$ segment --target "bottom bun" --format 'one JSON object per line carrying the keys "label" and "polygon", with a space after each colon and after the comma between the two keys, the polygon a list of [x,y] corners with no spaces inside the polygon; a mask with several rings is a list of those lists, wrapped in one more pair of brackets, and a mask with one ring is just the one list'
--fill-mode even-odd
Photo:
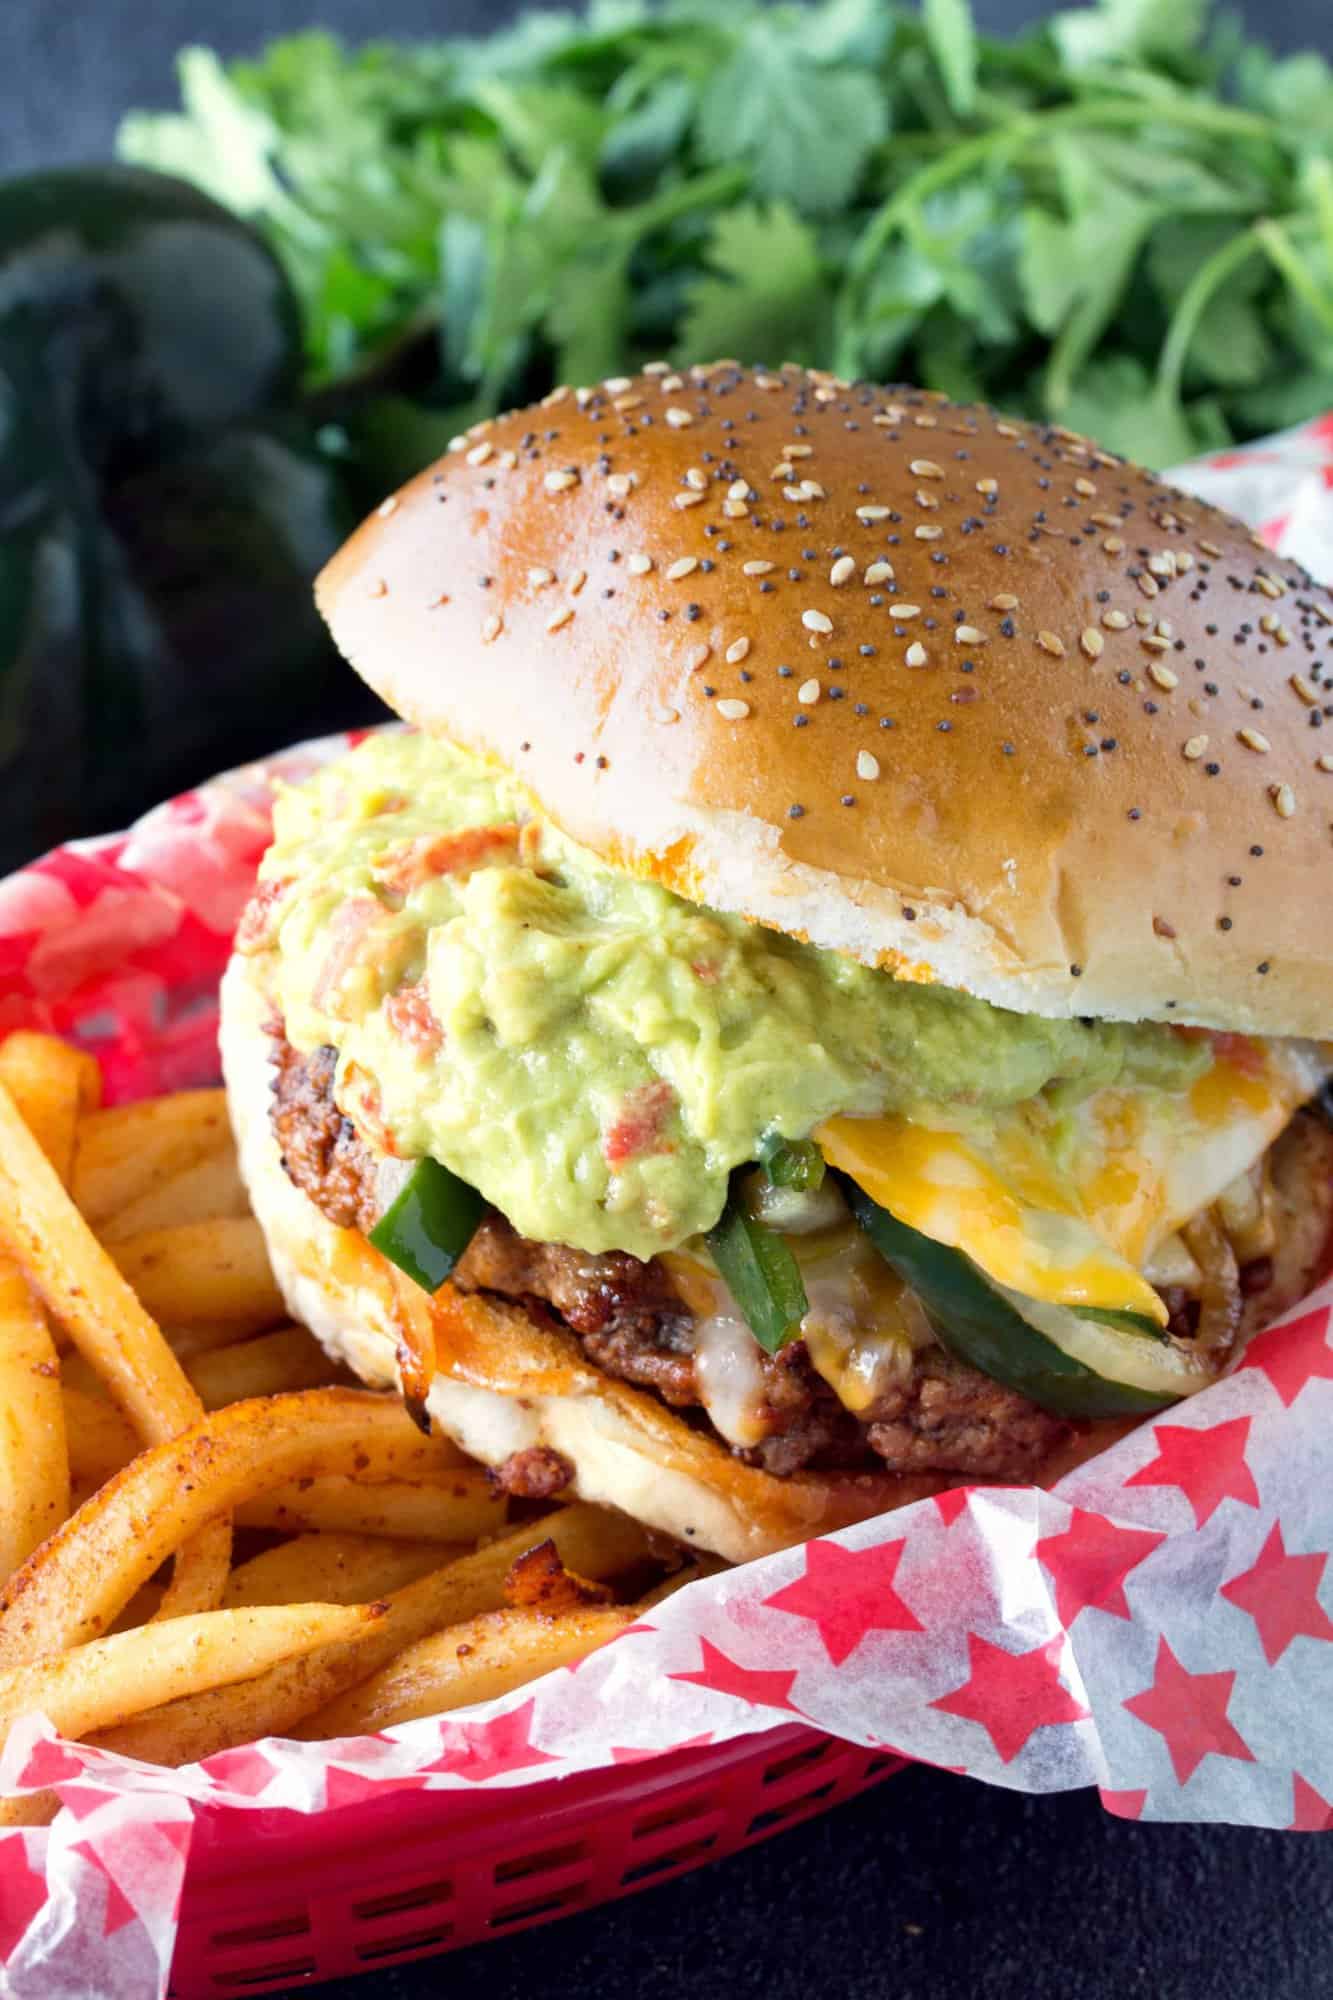
{"label": "bottom bun", "polygon": [[[333,1355],[373,1387],[396,1387],[441,1430],[481,1462],[499,1467],[513,1454],[538,1445],[553,1449],[574,1468],[573,1488],[581,1499],[617,1509],[690,1545],[739,1563],[963,1484],[951,1474],[801,1472],[782,1479],[740,1461],[717,1439],[683,1420],[651,1393],[605,1375],[589,1364],[575,1338],[489,1295],[460,1293],[447,1285],[432,1298],[407,1280],[356,1231],[336,1227],[286,1175],[270,1120],[272,1003],[265,988],[265,959],[235,957],[223,979],[220,1044],[241,1169],[287,1308]],[[1048,1485],[1134,1426],[1125,1422],[1082,1426],[1048,1462],[1039,1483]]]}

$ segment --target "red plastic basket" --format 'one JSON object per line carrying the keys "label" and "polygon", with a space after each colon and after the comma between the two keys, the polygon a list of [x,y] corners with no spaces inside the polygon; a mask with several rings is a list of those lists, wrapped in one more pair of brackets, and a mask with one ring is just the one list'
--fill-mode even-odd
{"label": "red plastic basket", "polygon": [[198,1818],[187,1876],[170,1991],[176,2000],[267,1992],[303,1982],[360,1972],[481,1942],[620,1897],[754,1844],[863,1791],[903,1768],[903,1759],[832,1739],[796,1724],[722,1745],[681,1750],[638,1764],[495,1793],[406,1792],[310,1817],[287,1810],[203,1809]]}

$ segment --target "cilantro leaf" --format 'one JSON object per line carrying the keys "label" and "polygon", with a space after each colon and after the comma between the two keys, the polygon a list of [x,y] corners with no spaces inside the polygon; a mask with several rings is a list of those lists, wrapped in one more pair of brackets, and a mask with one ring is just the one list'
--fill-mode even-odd
{"label": "cilantro leaf", "polygon": [[715,74],[700,103],[697,138],[704,157],[716,161],[742,161],[750,168],[754,192],[769,199],[788,202],[804,212],[817,215],[839,210],[851,199],[872,150],[888,129],[885,97],[871,77],[850,68],[812,66],[799,41],[761,21],[744,34],[733,58]]}
{"label": "cilantro leaf", "polygon": [[688,291],[678,353],[683,360],[704,354],[727,354],[748,362],[810,361],[823,350],[828,309],[817,244],[813,231],[788,205],[776,204],[765,210],[753,205],[735,209],[717,223],[707,257],[713,274],[697,280]]}
{"label": "cilantro leaf", "polygon": [[926,37],[942,78],[950,107],[962,119],[970,118],[975,105],[977,76],[977,43],[969,0],[922,0],[922,17]]}

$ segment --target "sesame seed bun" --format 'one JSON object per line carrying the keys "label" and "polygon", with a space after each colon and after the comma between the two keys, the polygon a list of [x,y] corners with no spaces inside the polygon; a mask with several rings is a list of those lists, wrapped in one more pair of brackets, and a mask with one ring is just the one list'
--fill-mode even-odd
{"label": "sesame seed bun", "polygon": [[[405,1281],[358,1231],[336,1227],[287,1176],[269,1116],[272,1078],[266,958],[236,955],[222,982],[220,1046],[241,1171],[288,1311],[372,1388],[398,1388],[423,1410],[433,1430],[449,1436],[480,1461],[498,1467],[514,1452],[541,1445],[554,1449],[572,1465],[577,1497],[621,1511],[692,1546],[742,1562],[938,1493],[960,1483],[949,1473],[802,1472],[780,1478],[741,1462],[712,1434],[693,1427],[649,1392],[603,1374],[587,1361],[574,1337],[499,1299],[457,1293],[447,1284],[432,1298]],[[1044,1467],[1038,1484],[1048,1485],[1123,1434],[1128,1424],[1105,1422],[1077,1426]],[[407,1315],[426,1322],[436,1370],[422,1381],[415,1356],[422,1345]]]}
{"label": "sesame seed bun", "polygon": [[1232,519],[1065,431],[1025,424],[919,392],[721,363],[680,373],[652,370],[479,425],[363,525],[319,578],[318,601],[346,657],[394,710],[517,773],[556,824],[618,867],[909,978],[939,981],[1024,1012],[1185,1021],[1264,1034],[1327,1035],[1332,1027],[1333,927],[1326,918],[1333,868],[1333,607],[1327,592]]}

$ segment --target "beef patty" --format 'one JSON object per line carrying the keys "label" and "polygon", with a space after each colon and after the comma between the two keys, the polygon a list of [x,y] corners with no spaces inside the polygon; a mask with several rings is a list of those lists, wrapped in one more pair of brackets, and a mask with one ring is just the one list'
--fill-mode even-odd
{"label": "beef patty", "polygon": [[[1030,1476],[1069,1427],[1022,1396],[935,1348],[918,1354],[910,1379],[879,1399],[861,1418],[848,1412],[811,1365],[804,1342],[791,1342],[776,1356],[760,1353],[767,1435],[753,1448],[730,1447],[738,1457],[781,1477],[801,1469],[852,1469],[876,1461],[894,1471],[946,1470],[968,1475],[1021,1479]],[[604,1372],[649,1390],[696,1421],[707,1422],[694,1371],[694,1320],[660,1263],[617,1252],[595,1254],[523,1238],[494,1210],[487,1213],[452,1277],[457,1287],[518,1301],[538,1315],[552,1315],[578,1339],[588,1359]],[[286,1173],[334,1224],[368,1233],[380,1214],[376,1157],[333,1100],[336,1051],[327,1047],[302,1056],[274,1025],[272,1120]]]}
{"label": "beef patty", "polygon": [[[772,1357],[760,1351],[766,1436],[752,1448],[729,1447],[741,1459],[781,1477],[802,1469],[856,1469],[876,1460],[892,1472],[940,1471],[1015,1480],[1029,1479],[1070,1428],[1065,1422],[936,1346],[917,1352],[910,1376],[858,1417],[845,1409],[797,1340]],[[694,1320],[659,1260],[644,1262],[622,1252],[595,1254],[523,1238],[493,1209],[484,1218],[452,1277],[461,1290],[493,1294],[555,1319],[577,1338],[589,1360],[607,1374],[651,1391],[695,1422],[708,1424],[694,1369]],[[305,1057],[294,1050],[274,1023],[272,1122],[288,1175],[336,1226],[370,1232],[381,1213],[376,1157],[333,1100],[336,1050],[326,1046]],[[1278,1249],[1243,1269],[1241,1341],[1304,1295],[1328,1265],[1333,1239],[1333,1107],[1327,1105],[1295,1118],[1274,1149],[1271,1176]]]}

